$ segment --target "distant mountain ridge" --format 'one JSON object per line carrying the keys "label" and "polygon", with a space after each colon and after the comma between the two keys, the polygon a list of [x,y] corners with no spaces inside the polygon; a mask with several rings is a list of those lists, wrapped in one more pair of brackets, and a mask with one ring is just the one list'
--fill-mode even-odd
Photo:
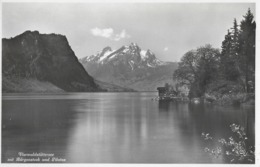
{"label": "distant mountain ridge", "polygon": [[123,61],[128,62],[132,70],[136,68],[143,68],[147,66],[150,67],[155,67],[168,64],[165,62],[161,61],[155,57],[154,53],[149,50],[141,50],[141,49],[136,43],[132,43],[129,45],[123,46],[117,50],[112,50],[111,47],[106,47],[100,52],[99,52],[95,55],[87,56],[79,60],[83,63],[85,62],[92,63],[107,64],[111,63],[115,64],[119,61]]}
{"label": "distant mountain ridge", "polygon": [[37,31],[27,31],[22,34],[10,39],[2,39],[2,64],[3,86],[2,88],[3,92],[36,92],[41,91],[45,92],[60,91],[76,92],[97,91],[101,90],[99,86],[95,83],[93,78],[88,74],[78,60],[70,46],[65,36],[56,34],[41,34]]}
{"label": "distant mountain ridge", "polygon": [[141,91],[156,91],[156,87],[161,86],[167,82],[172,82],[172,75],[175,69],[177,69],[177,63],[169,62],[164,62],[156,58],[155,54],[150,50],[143,50],[135,43],[131,43],[130,45],[126,45],[114,51],[111,47],[106,47],[101,51],[94,55],[83,57],[80,61],[84,67],[92,76],[101,81],[114,84],[125,87]]}

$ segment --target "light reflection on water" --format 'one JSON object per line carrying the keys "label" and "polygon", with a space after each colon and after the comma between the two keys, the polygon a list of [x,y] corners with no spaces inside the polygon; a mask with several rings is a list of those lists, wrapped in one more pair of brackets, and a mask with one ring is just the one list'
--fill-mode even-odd
{"label": "light reflection on water", "polygon": [[[254,145],[254,109],[251,107],[224,107],[205,105],[191,105],[187,103],[161,102],[151,100],[157,93],[70,93],[65,95],[59,94],[52,94],[44,95],[34,94],[12,95],[8,94],[3,97],[2,128],[2,161],[5,162],[7,158],[16,156],[19,151],[28,152],[40,152],[53,153],[57,156],[65,159],[69,162],[92,163],[90,162],[101,163],[228,163],[227,159],[223,157],[216,159],[209,156],[204,150],[207,145],[201,137],[201,132],[207,132],[212,134],[216,138],[231,136],[229,125],[233,123],[239,124],[246,127],[249,134],[251,145]],[[214,142],[212,147],[217,145]]]}

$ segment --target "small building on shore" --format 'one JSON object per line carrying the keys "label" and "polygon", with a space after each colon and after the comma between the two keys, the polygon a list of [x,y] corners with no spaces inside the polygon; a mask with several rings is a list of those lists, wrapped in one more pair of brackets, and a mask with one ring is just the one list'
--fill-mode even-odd
{"label": "small building on shore", "polygon": [[160,97],[164,96],[167,92],[167,88],[165,87],[159,87],[157,88],[158,92],[158,96]]}
{"label": "small building on shore", "polygon": [[166,83],[164,87],[157,87],[158,94],[158,98],[156,99],[161,100],[168,101],[166,100],[173,101],[187,101],[189,100],[187,96],[181,91],[178,88],[174,89],[173,86],[170,85]]}
{"label": "small building on shore", "polygon": [[157,88],[158,92],[158,96],[161,97],[175,97],[179,94],[175,91],[176,90],[170,89],[167,87],[159,87]]}

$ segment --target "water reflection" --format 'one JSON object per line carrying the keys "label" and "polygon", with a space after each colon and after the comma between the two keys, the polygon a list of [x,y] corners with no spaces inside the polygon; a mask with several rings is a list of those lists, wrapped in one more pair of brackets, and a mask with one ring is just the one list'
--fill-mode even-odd
{"label": "water reflection", "polygon": [[[64,97],[60,95],[52,95],[50,100],[46,97],[38,96],[30,96],[28,101],[24,95],[22,99],[9,97],[3,101],[3,131],[2,136],[3,148],[2,161],[20,151],[52,152],[59,156],[66,158],[67,162],[100,163],[225,163],[229,162],[224,156],[217,159],[212,158],[203,150],[207,145],[201,137],[201,132],[207,132],[212,134],[214,138],[227,137],[231,135],[229,128],[229,124],[236,123],[247,127],[250,138],[250,143],[254,146],[254,109],[241,107],[237,108],[231,107],[224,107],[205,105],[194,105],[185,103],[154,101],[150,99],[156,95],[153,93],[89,93],[81,94],[69,94]],[[219,143],[211,143],[212,148]]]}
{"label": "water reflection", "polygon": [[38,153],[42,152],[45,153],[54,153],[56,157],[60,157],[64,158],[65,148],[67,144],[67,139],[70,134],[70,130],[73,125],[73,120],[75,117],[75,113],[72,112],[70,104],[74,101],[60,100],[56,101],[48,100],[37,100],[21,100],[3,101],[2,116],[2,161],[6,162],[7,158],[17,157],[18,152],[31,153],[35,152]]}

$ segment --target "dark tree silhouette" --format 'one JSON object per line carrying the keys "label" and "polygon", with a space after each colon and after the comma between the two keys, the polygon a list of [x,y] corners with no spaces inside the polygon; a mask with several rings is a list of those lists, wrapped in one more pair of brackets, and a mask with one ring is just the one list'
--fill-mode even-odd
{"label": "dark tree silhouette", "polygon": [[246,92],[249,92],[254,91],[255,73],[255,35],[256,23],[255,23],[253,14],[252,14],[250,8],[242,21],[241,20],[239,39],[238,37],[239,47],[239,65],[241,68],[242,73],[241,76],[244,86]]}

